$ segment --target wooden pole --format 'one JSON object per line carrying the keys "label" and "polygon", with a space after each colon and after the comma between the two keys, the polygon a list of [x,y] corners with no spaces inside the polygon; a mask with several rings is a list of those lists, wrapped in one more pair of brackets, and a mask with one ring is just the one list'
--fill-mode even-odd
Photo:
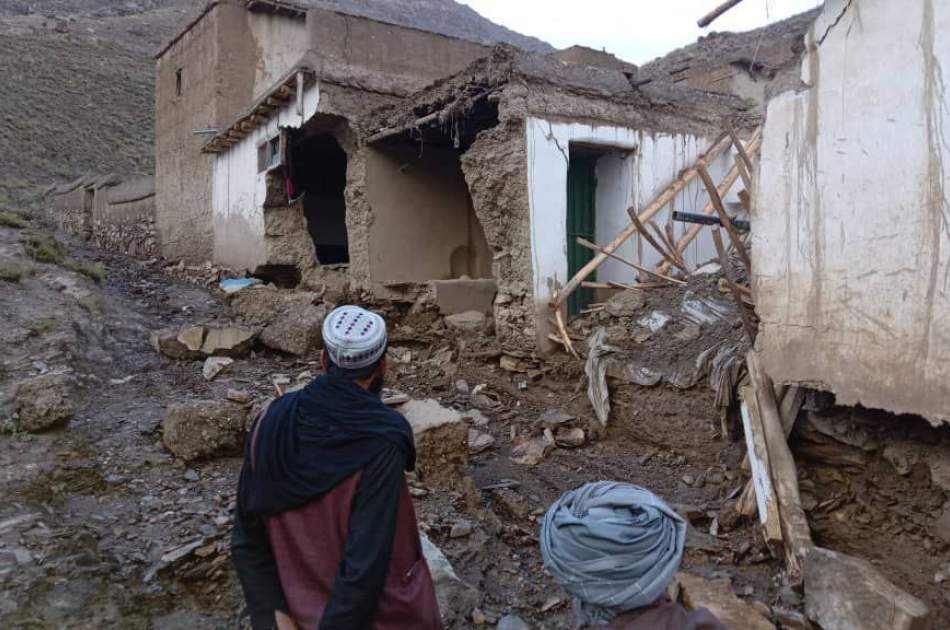
{"label": "wooden pole", "polygon": [[[696,237],[704,226],[697,224],[691,226],[681,238],[676,243],[677,249],[681,254],[685,249]],[[720,184],[717,191],[721,197],[726,195],[739,177],[738,168],[735,164]],[[761,141],[761,130],[756,130],[749,142],[746,145],[746,150],[751,154],[757,150]],[[664,262],[655,270],[660,273],[665,273],[669,271],[669,264]],[[702,214],[711,215],[715,211],[711,202],[703,209]]]}
{"label": "wooden pole", "polygon": [[580,237],[576,237],[576,242],[586,248],[596,252],[603,253],[608,257],[614,259],[627,265],[636,270],[671,283],[683,285],[687,284],[685,281],[681,280],[657,273],[657,272],[637,264],[611,252],[607,252],[602,248]]}
{"label": "wooden pole", "polygon": [[721,4],[698,20],[697,24],[701,28],[705,28],[718,18],[729,10],[742,2],[742,0],[727,0]]}
{"label": "wooden pole", "polygon": [[741,413],[755,491],[754,496],[757,504],[760,523],[763,525],[765,538],[770,545],[783,541],[779,515],[779,509],[772,483],[770,472],[769,454],[755,390],[751,385],[741,387]]}
{"label": "wooden pole", "polygon": [[758,403],[767,446],[773,484],[778,500],[788,573],[792,582],[801,583],[804,557],[813,546],[807,517],[801,505],[795,461],[788,444],[771,381],[762,368],[755,350],[747,354],[748,370]]}
{"label": "wooden pole", "polygon": [[726,211],[721,197],[718,192],[716,185],[708,171],[705,167],[701,167],[699,173],[710,197],[711,202],[720,219],[722,226],[726,231],[729,236],[733,246],[737,251],[747,270],[751,273],[751,261],[747,252],[734,226],[732,225],[731,218]]}
{"label": "wooden pole", "polygon": [[[696,164],[684,171],[660,193],[653,200],[638,216],[642,224],[647,221],[664,207],[698,175],[697,167],[716,157],[732,145],[727,133],[720,137],[703,157],[698,160]],[[608,258],[608,253],[613,252],[637,232],[636,226],[631,223],[622,231],[570,279],[554,298],[550,305],[552,309],[558,308],[579,285],[588,276]]]}
{"label": "wooden pole", "polygon": [[689,271],[677,260],[676,260],[666,248],[659,245],[655,238],[648,232],[640,221],[635,210],[631,207],[628,212],[632,222],[639,232],[656,251],[658,251],[667,262],[680,268],[685,274]]}
{"label": "wooden pole", "polygon": [[750,344],[754,345],[755,341],[755,331],[743,302],[743,296],[735,279],[731,265],[725,251],[722,241],[719,228],[713,228],[712,235],[714,243],[727,284],[731,290],[741,318],[744,329]]}
{"label": "wooden pole", "polygon": [[749,193],[752,193],[753,182],[751,175],[754,170],[752,160],[738,136],[734,128],[731,124],[727,124],[727,130],[733,145],[736,149],[739,159],[737,165],[744,184]]}

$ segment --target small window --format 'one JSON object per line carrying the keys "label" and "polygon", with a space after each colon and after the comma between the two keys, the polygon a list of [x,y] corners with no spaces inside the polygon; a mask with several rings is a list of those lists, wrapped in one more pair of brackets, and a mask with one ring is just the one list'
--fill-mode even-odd
{"label": "small window", "polygon": [[176,83],[176,95],[181,97],[182,93],[182,68],[178,68],[175,73]]}
{"label": "small window", "polygon": [[258,146],[258,171],[261,172],[268,170],[281,164],[281,136],[277,135]]}

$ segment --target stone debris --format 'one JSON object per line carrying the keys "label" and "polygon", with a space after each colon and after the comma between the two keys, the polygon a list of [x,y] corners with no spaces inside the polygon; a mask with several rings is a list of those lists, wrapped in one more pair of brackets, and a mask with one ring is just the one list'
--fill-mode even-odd
{"label": "stone debris", "polygon": [[405,416],[413,430],[416,444],[417,457],[416,470],[419,478],[427,483],[433,480],[447,481],[457,477],[458,469],[467,462],[468,442],[468,428],[457,411],[444,407],[433,398],[423,400],[412,400],[394,408]]}
{"label": "stone debris", "polygon": [[490,422],[489,418],[481,411],[477,409],[471,409],[463,412],[463,419],[470,422],[472,424],[477,427],[486,427]]}
{"label": "stone debris", "polygon": [[76,411],[75,405],[76,381],[70,374],[48,374],[29,379],[20,383],[17,388],[15,398],[19,429],[28,432],[40,432],[68,422]]}
{"label": "stone debris", "polygon": [[178,330],[167,329],[154,333],[151,337],[152,346],[159,353],[170,358],[179,360],[196,359],[212,356],[223,356],[238,358],[249,353],[258,335],[255,331],[245,328],[237,327],[188,326]]}
{"label": "stone debris", "polygon": [[474,429],[469,429],[468,434],[468,449],[471,454],[475,454],[480,453],[490,448],[495,443],[495,438],[490,434],[478,431]]}
{"label": "stone debris", "polygon": [[227,401],[213,400],[200,400],[174,404],[169,407],[163,422],[163,443],[174,455],[187,462],[213,457],[241,455],[248,413],[245,407]]}
{"label": "stone debris", "polygon": [[754,607],[740,599],[733,593],[729,577],[712,580],[681,572],[674,577],[674,584],[679,588],[679,598],[688,609],[705,608],[711,611],[726,628],[733,628],[745,630],[775,630],[775,626]]}
{"label": "stone debris", "polygon": [[538,421],[542,426],[553,430],[563,425],[568,424],[577,420],[577,416],[560,409],[547,409],[540,417]]}
{"label": "stone debris", "polygon": [[234,360],[228,357],[208,357],[203,364],[202,373],[205,380],[210,381],[229,368],[234,362]]}
{"label": "stone debris", "polygon": [[285,311],[272,321],[261,333],[260,340],[263,345],[274,350],[297,356],[302,356],[313,350],[322,348],[322,325],[327,313],[326,306],[308,304],[297,308]]}
{"label": "stone debris", "polygon": [[522,465],[533,466],[539,464],[544,458],[551,448],[555,445],[555,441],[551,431],[546,429],[543,435],[536,438],[524,439],[515,445],[511,452],[511,458],[512,462]]}
{"label": "stone debris", "polygon": [[478,591],[460,579],[455,572],[451,564],[444,554],[424,533],[420,532],[423,554],[433,579],[439,608],[444,621],[447,625],[453,621],[466,619],[471,611],[478,603],[480,598]]}
{"label": "stone debris", "polygon": [[557,446],[568,448],[576,448],[585,444],[586,440],[585,432],[580,428],[562,428],[557,429],[555,436],[555,442]]}
{"label": "stone debris", "polygon": [[930,610],[925,603],[894,585],[867,561],[834,551],[815,547],[806,555],[803,567],[806,615],[824,630],[915,630],[929,627]]}
{"label": "stone debris", "polygon": [[484,313],[477,311],[464,311],[466,312],[452,314],[445,317],[445,322],[448,327],[455,330],[466,333],[482,332],[486,330],[488,323],[488,318]]}
{"label": "stone debris", "polygon": [[606,304],[605,309],[612,317],[633,317],[637,315],[644,306],[646,302],[644,292],[640,290],[630,289],[621,292],[610,298]]}
{"label": "stone debris", "polygon": [[248,404],[251,400],[251,394],[245,390],[229,389],[226,394],[227,400],[241,404]]}
{"label": "stone debris", "polygon": [[473,527],[471,522],[462,518],[453,525],[450,531],[450,538],[461,538],[469,536],[473,532]]}
{"label": "stone debris", "polygon": [[499,630],[530,630],[530,626],[520,617],[516,615],[509,614],[502,617],[498,622],[496,629]]}

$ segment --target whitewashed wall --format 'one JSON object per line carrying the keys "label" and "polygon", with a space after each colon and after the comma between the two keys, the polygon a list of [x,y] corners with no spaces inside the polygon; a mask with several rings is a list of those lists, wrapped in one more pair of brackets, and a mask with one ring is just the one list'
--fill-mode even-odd
{"label": "whitewashed wall", "polygon": [[950,419],[950,208],[946,192],[950,189],[950,115],[945,90],[950,81],[950,3],[940,0],[895,1],[891,0],[828,0],[809,37],[802,78],[811,88],[801,93],[785,93],[768,104],[753,228],[753,261],[757,310],[763,322],[757,343],[771,376],[781,381],[811,383],[836,393],[839,402],[919,414],[935,421]]}
{"label": "whitewashed wall", "polygon": [[266,190],[266,172],[258,172],[258,146],[279,133],[280,128],[299,128],[316,113],[319,103],[319,85],[315,84],[304,90],[304,116],[297,114],[297,101],[293,99],[270,118],[266,125],[259,126],[225,152],[216,153],[214,162],[212,197],[214,237],[214,259],[216,263],[239,269],[251,269],[266,262],[263,206]]}
{"label": "whitewashed wall", "polygon": [[[549,302],[555,282],[564,285],[568,280],[566,219],[567,211],[567,175],[570,144],[575,143],[603,147],[606,153],[598,159],[596,167],[597,180],[595,234],[598,245],[605,245],[630,223],[627,207],[643,208],[685,168],[691,165],[706,149],[710,140],[690,135],[669,135],[618,127],[573,123],[559,123],[530,117],[526,124],[531,238],[535,300],[540,310]],[[663,228],[671,209],[700,212],[709,201],[702,183],[697,179],[684,189],[672,204],[656,215],[654,220]],[[638,236],[633,236],[616,251],[618,255],[651,267],[661,262],[659,254]],[[608,260],[597,270],[597,279],[633,283],[637,272],[617,260]],[[715,257],[715,252],[707,229],[685,252],[688,261],[695,265]],[[731,167],[733,157],[724,154],[710,165],[710,171],[717,183]],[[741,182],[732,189],[725,201],[736,201]],[[678,238],[689,226],[684,224],[673,223]]]}

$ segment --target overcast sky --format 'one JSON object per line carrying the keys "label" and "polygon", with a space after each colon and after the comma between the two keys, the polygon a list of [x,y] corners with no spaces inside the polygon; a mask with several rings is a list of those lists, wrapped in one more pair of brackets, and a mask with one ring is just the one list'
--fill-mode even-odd
{"label": "overcast sky", "polygon": [[603,48],[623,59],[637,64],[641,64],[694,41],[702,35],[714,30],[743,31],[753,29],[810,9],[821,4],[821,0],[746,0],[722,16],[706,29],[699,29],[696,21],[722,1],[717,0],[460,0],[489,19],[521,33],[537,37],[561,49],[578,43],[598,50]]}

